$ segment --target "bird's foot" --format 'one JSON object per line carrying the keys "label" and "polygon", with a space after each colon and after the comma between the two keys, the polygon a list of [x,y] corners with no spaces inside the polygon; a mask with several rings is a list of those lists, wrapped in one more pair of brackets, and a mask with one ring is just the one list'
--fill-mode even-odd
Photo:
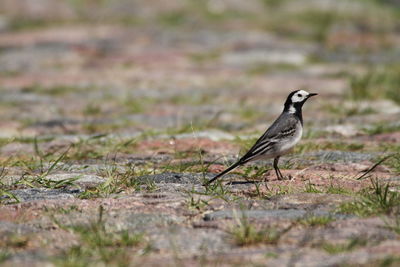
{"label": "bird's foot", "polygon": [[285,178],[280,171],[277,173],[277,176],[278,180],[285,180]]}
{"label": "bird's foot", "polygon": [[283,176],[278,177],[278,180],[292,180],[293,178],[293,176],[289,174],[290,175],[285,176],[281,175]]}

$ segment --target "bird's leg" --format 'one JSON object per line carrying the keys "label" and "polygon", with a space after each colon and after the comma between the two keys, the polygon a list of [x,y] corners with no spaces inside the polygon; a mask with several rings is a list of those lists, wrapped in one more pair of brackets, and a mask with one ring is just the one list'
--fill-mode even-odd
{"label": "bird's leg", "polygon": [[276,175],[278,179],[279,180],[283,180],[284,178],[278,166],[278,163],[280,158],[279,156],[275,158],[274,157],[274,161],[273,165]]}
{"label": "bird's leg", "polygon": [[276,168],[275,170],[276,175],[278,179],[279,180],[280,180],[280,176]]}
{"label": "bird's leg", "polygon": [[281,179],[279,180],[284,180],[285,178],[281,172],[279,168],[278,167],[278,171],[280,175]]}

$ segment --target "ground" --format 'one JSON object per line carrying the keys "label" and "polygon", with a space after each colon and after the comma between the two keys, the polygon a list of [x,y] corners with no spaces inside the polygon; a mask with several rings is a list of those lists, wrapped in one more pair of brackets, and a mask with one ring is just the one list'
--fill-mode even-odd
{"label": "ground", "polygon": [[[400,64],[400,19],[399,0],[310,1],[291,0],[149,1],[17,1],[5,0],[0,3],[0,126],[0,266],[160,266],[247,266],[398,266],[400,262]],[[297,88],[320,94],[304,105],[304,137],[293,152],[281,159],[280,166],[287,180],[277,180],[270,160],[254,162],[241,167],[206,188],[200,184],[236,161],[255,141],[280,113],[287,95]]]}

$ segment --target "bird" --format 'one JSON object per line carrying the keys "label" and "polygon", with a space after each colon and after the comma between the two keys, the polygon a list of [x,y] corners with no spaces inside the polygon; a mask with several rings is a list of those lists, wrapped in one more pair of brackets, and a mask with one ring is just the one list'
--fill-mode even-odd
{"label": "bird", "polygon": [[318,95],[317,93],[309,93],[304,90],[297,90],[290,93],[285,101],[283,110],[281,114],[265,132],[255,143],[244,156],[241,157],[238,161],[203,184],[205,186],[209,185],[217,179],[234,169],[249,162],[256,160],[273,158],[273,166],[278,180],[282,180],[284,178],[278,166],[280,157],[290,152],[293,148],[301,139],[303,131],[303,123],[302,108],[304,104],[310,97]]}

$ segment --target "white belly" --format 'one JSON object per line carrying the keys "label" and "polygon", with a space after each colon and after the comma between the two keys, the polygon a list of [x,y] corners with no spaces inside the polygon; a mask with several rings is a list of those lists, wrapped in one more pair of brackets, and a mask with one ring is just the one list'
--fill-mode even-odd
{"label": "white belly", "polygon": [[301,140],[303,129],[302,130],[302,126],[300,123],[297,125],[297,129],[294,136],[288,138],[282,142],[277,154],[283,155],[290,152],[297,143]]}
{"label": "white belly", "polygon": [[290,136],[284,139],[280,140],[274,144],[272,146],[267,153],[262,154],[253,158],[252,160],[261,160],[273,158],[284,155],[290,152],[293,148],[300,140],[302,136],[303,129],[301,123],[299,122],[296,127],[298,127],[297,128],[293,136]]}

